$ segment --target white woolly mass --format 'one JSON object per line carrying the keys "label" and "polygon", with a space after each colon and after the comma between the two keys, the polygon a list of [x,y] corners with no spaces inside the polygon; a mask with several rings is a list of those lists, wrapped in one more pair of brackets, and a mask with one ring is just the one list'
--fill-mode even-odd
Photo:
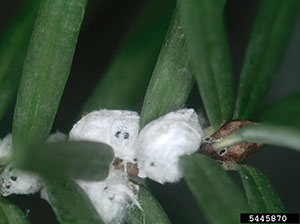
{"label": "white woolly mass", "polygon": [[70,140],[83,140],[101,142],[105,143],[111,146],[113,149],[116,157],[123,159],[123,160],[132,162],[135,157],[135,152],[133,147],[132,147],[137,137],[139,129],[139,117],[138,113],[132,111],[120,110],[104,110],[94,111],[85,115],[75,124],[70,132],[69,136]]}
{"label": "white woolly mass", "polygon": [[50,134],[47,140],[47,143],[51,143],[63,141],[67,141],[68,140],[68,136],[65,134],[59,131],[55,132],[57,133]]}
{"label": "white woolly mass", "polygon": [[[8,196],[12,194],[32,194],[37,192],[43,187],[43,183],[39,175],[31,172],[21,170],[14,168],[12,164],[8,164],[5,168],[1,174],[1,196]],[[8,155],[10,158],[12,154],[12,135],[10,134],[4,138],[0,144],[0,150],[2,154],[0,155]],[[55,133],[50,135],[47,140],[48,143],[52,142],[63,141],[67,140],[67,136],[59,131]]]}
{"label": "white woolly mass", "polygon": [[137,156],[139,172],[139,176],[143,178],[147,177],[162,184],[167,182],[172,183],[176,182],[183,176],[178,164],[179,157],[186,154],[191,154],[197,151],[200,145],[203,134],[202,129],[199,123],[197,115],[193,109],[183,109],[173,112],[171,112],[147,124],[141,131],[135,145]]}
{"label": "white woolly mass", "polygon": [[12,134],[7,134],[2,140],[2,142],[0,139],[0,165],[5,165],[10,159],[12,155]]}
{"label": "white woolly mass", "polygon": [[[8,163],[11,158],[12,154],[12,134],[7,134],[2,140],[2,142],[0,139],[0,165],[5,165],[5,163]],[[62,133],[62,132],[57,131],[56,133],[50,134],[47,140],[47,143],[50,143],[60,141],[66,141],[68,137],[67,135]]]}
{"label": "white woolly mass", "polygon": [[40,191],[40,195],[41,199],[42,199],[46,200],[50,205],[50,202],[48,194],[45,187],[43,187]]}
{"label": "white woolly mass", "polygon": [[32,194],[37,192],[41,189],[42,185],[42,182],[39,176],[36,174],[29,172],[16,169],[11,165],[8,165],[4,170],[1,175],[1,192],[2,196],[7,196],[13,194]]}
{"label": "white woolly mass", "polygon": [[[139,206],[136,195],[130,187],[127,177],[124,173],[119,171],[111,170],[109,176],[104,180],[99,182],[95,182],[78,180],[77,182],[80,186],[85,192],[88,196],[102,219],[106,224],[118,224],[123,223],[126,219],[127,214],[133,205]],[[138,188],[136,185],[135,188],[138,192]]]}

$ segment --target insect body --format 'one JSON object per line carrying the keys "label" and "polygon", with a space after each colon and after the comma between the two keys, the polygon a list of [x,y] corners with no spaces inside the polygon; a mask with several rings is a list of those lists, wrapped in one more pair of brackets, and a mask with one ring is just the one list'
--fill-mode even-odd
{"label": "insect body", "polygon": [[139,177],[143,178],[147,177],[162,184],[167,183],[173,183],[178,181],[183,176],[178,163],[180,156],[193,154],[197,151],[200,145],[203,134],[201,126],[200,126],[196,112],[192,109],[182,109],[177,111],[169,113],[147,124],[141,131],[135,144],[137,153],[136,157],[137,157],[139,172]]}

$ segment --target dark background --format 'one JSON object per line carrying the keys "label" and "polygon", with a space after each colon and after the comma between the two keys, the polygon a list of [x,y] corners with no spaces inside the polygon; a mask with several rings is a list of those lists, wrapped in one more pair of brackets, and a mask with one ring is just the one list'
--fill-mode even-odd
{"label": "dark background", "polygon": [[[61,103],[54,125],[54,130],[60,130],[66,133],[70,130],[76,115],[72,111],[78,111],[91,92],[96,82],[100,78],[118,50],[121,42],[129,27],[136,17],[140,9],[146,1],[136,0],[89,0],[86,15],[79,39],[70,76]],[[257,167],[268,177],[280,196],[288,212],[300,212],[300,154],[285,148],[265,146],[251,159],[246,163]],[[241,69],[245,49],[259,1],[260,0],[228,0],[225,11],[229,42],[231,50],[234,73],[237,78]],[[178,184],[168,185],[160,185],[153,182],[149,182],[152,191],[161,203],[173,223],[206,223],[192,197],[183,181]],[[266,100],[268,102],[285,95],[300,87],[300,66],[299,62],[300,54],[300,15],[299,13],[293,34],[282,64],[275,79],[271,90]],[[50,207],[37,195],[32,196],[9,196],[10,200],[15,202],[27,212],[33,224],[44,223],[55,223],[55,218]],[[1,34],[21,4],[23,0],[15,0],[7,1],[1,0],[0,17],[0,34]],[[0,126],[0,133],[2,137],[11,131],[11,120],[13,112],[13,107]],[[199,108],[201,104],[197,89],[195,88],[188,103],[190,107]],[[232,173],[233,178],[241,185],[239,178],[236,174]]]}

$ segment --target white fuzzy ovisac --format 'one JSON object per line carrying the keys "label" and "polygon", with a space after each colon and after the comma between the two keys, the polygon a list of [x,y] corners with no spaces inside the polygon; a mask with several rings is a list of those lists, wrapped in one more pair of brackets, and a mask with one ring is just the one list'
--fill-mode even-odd
{"label": "white fuzzy ovisac", "polygon": [[59,131],[58,131],[54,133],[49,135],[48,140],[47,138],[47,143],[51,143],[63,141],[67,141],[68,140],[68,136],[65,134]]}
{"label": "white fuzzy ovisac", "polygon": [[10,161],[12,154],[12,134],[8,134],[1,140],[0,141],[0,165],[5,165]]}
{"label": "white fuzzy ovisac", "polygon": [[[41,180],[40,176],[34,173],[21,170],[14,168],[12,164],[8,164],[0,175],[1,181],[1,196],[8,196],[12,194],[32,194],[38,192],[42,188],[43,184],[42,180]],[[1,150],[5,148],[5,152],[11,157],[12,151],[12,138],[10,133],[2,140],[1,145],[3,147]],[[52,142],[63,141],[67,139],[66,135],[60,132],[55,132],[57,133],[52,134],[48,137],[47,142]]]}
{"label": "white fuzzy ovisac", "polygon": [[199,123],[197,115],[193,109],[182,109],[177,111],[169,113],[147,124],[141,131],[135,145],[137,153],[137,157],[139,172],[139,176],[143,178],[147,177],[162,184],[167,182],[172,183],[176,182],[183,176],[178,164],[179,157],[186,154],[191,154],[197,151],[200,145],[203,134],[202,129]]}
{"label": "white fuzzy ovisac", "polygon": [[1,192],[2,196],[7,196],[13,194],[32,194],[37,192],[41,189],[42,185],[42,182],[38,175],[33,173],[17,169],[16,169],[11,165],[7,165],[1,175]]}
{"label": "white fuzzy ovisac", "polygon": [[133,145],[136,140],[138,134],[139,128],[139,116],[136,112],[123,110],[110,110],[102,109],[104,110],[94,111],[89,113],[82,117],[73,127],[69,134],[70,140],[83,140],[101,142],[105,143],[111,146],[115,152],[115,156],[126,161],[132,162],[135,157],[135,152],[133,148]]}
{"label": "white fuzzy ovisac", "polygon": [[129,211],[131,207],[135,205],[139,206],[137,199],[137,195],[138,189],[137,185],[135,185],[135,189],[137,192],[134,192],[130,186],[130,182],[128,182],[127,176],[122,172],[111,169],[109,176],[104,180],[99,182],[81,181],[76,181],[85,192],[88,196],[102,219],[106,224],[120,224],[124,222]]}

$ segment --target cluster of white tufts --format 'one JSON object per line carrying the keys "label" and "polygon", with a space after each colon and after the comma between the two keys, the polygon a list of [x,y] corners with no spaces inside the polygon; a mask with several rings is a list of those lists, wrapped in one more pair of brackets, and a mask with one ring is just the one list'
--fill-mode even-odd
{"label": "cluster of white tufts", "polygon": [[[138,176],[143,178],[147,177],[162,184],[168,182],[173,183],[179,180],[182,176],[178,163],[179,157],[185,154],[191,154],[197,151],[200,145],[203,134],[197,115],[193,109],[183,109],[175,112],[172,112],[151,122],[147,125],[139,132],[139,117],[136,112],[128,111],[104,110],[94,111],[86,115],[74,125],[69,135],[71,141],[86,140],[106,143],[112,147],[116,158],[122,159],[125,163],[129,162],[133,163],[137,161],[139,170]],[[109,176],[106,180],[99,182],[76,181],[81,187],[86,192],[99,214],[106,223],[122,223],[130,205],[140,206],[137,201],[137,196],[130,187],[130,183],[138,193],[138,187],[130,182],[125,172],[115,171],[112,166]]]}
{"label": "cluster of white tufts", "polygon": [[102,110],[91,112],[86,115],[74,125],[70,133],[70,140],[87,140],[101,142],[108,144],[114,149],[115,156],[127,162],[133,162],[137,161],[139,172],[138,176],[142,178],[149,178],[160,183],[173,183],[178,181],[182,176],[178,163],[179,157],[183,155],[195,153],[199,148],[203,134],[202,129],[199,123],[197,113],[192,109],[182,109],[177,111],[169,113],[149,123],[139,132],[139,117],[137,113],[130,111]]}
{"label": "cluster of white tufts", "polygon": [[[126,163],[128,162],[135,163],[135,155],[134,144],[137,138],[139,130],[139,116],[137,112],[122,110],[100,110],[98,111],[94,111],[85,115],[75,124],[70,132],[69,137],[70,141],[78,141],[83,140],[101,142],[110,145],[113,149],[116,158],[122,159]],[[109,175],[105,180],[97,182],[87,181],[76,181],[85,192],[87,194],[103,221],[108,224],[115,224],[124,222],[125,219],[130,207],[134,205],[139,206],[137,199],[138,187],[128,180],[127,173],[116,170],[111,166]]]}
{"label": "cluster of white tufts", "polygon": [[[180,156],[194,153],[199,149],[203,135],[202,129],[199,123],[197,113],[192,109],[182,109],[177,111],[169,113],[147,124],[139,133],[139,115],[135,112],[131,111],[113,110],[104,110],[94,111],[83,116],[73,127],[69,134],[69,140],[74,141],[78,141],[82,140],[106,143],[112,147],[116,158],[123,160],[124,163],[137,163],[139,171],[138,176],[142,178],[149,178],[162,184],[177,182],[183,176],[178,163]],[[105,180],[96,182],[89,181],[75,180],[85,192],[101,217],[106,224],[114,224],[124,222],[127,213],[132,205],[140,208],[137,198],[139,187],[129,181],[127,171],[116,170],[112,163],[108,177]],[[12,165],[8,165],[1,174],[2,190],[2,195],[7,196],[11,194],[29,194],[37,192],[43,187],[40,178],[35,174],[14,169]],[[11,154],[11,134],[0,142],[0,163],[2,158],[9,158]],[[66,135],[61,133],[57,133],[48,137],[48,142],[62,141],[67,139]],[[41,192],[41,197],[48,200],[46,192],[43,188]]]}

